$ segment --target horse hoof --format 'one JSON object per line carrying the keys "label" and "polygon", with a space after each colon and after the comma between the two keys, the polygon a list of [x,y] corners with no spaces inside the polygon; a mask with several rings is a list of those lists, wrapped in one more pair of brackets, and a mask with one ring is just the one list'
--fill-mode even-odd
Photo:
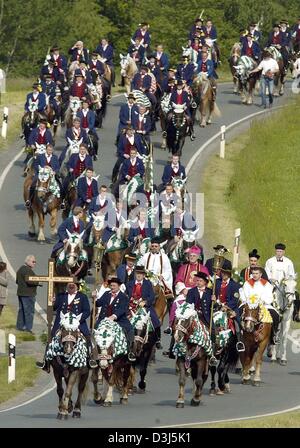
{"label": "horse hoof", "polygon": [[261,386],[261,382],[256,380],[254,380],[252,384],[253,386],[257,387]]}
{"label": "horse hoof", "polygon": [[103,407],[111,407],[112,406],[112,402],[108,401],[103,403]]}
{"label": "horse hoof", "polygon": [[120,398],[120,404],[123,405],[127,405],[128,403],[128,398]]}
{"label": "horse hoof", "polygon": [[231,393],[231,389],[229,384],[225,384],[225,386],[224,393],[228,393],[227,394]]}
{"label": "horse hoof", "polygon": [[145,394],[146,392],[145,388],[141,388],[139,387],[137,391],[138,394]]}
{"label": "horse hoof", "polygon": [[57,419],[60,420],[62,420],[63,415],[60,413],[57,414]]}
{"label": "horse hoof", "polygon": [[190,404],[192,405],[190,406],[196,407],[200,405],[200,401],[201,400],[197,401],[193,399],[192,399]]}
{"label": "horse hoof", "polygon": [[285,360],[280,360],[279,364],[282,366],[286,366],[287,365],[287,361]]}
{"label": "horse hoof", "polygon": [[184,408],[184,403],[182,402],[177,402],[176,404],[176,408]]}
{"label": "horse hoof", "polygon": [[250,367],[249,372],[251,375],[255,373],[255,368],[251,368]]}
{"label": "horse hoof", "polygon": [[73,409],[73,405],[71,404],[69,404],[68,408],[68,412],[69,414],[72,413]]}
{"label": "horse hoof", "polygon": [[94,403],[98,405],[103,405],[104,401],[103,399],[98,400],[94,399]]}
{"label": "horse hoof", "polygon": [[72,415],[72,418],[81,418],[81,412],[79,411],[74,411]]}
{"label": "horse hoof", "polygon": [[271,359],[271,361],[270,361],[272,365],[275,365],[276,364],[276,360],[275,359]]}
{"label": "horse hoof", "polygon": [[28,232],[28,236],[32,238],[36,237],[36,233],[32,232]]}
{"label": "horse hoof", "polygon": [[216,394],[216,389],[210,389],[209,394],[211,396],[215,396]]}
{"label": "horse hoof", "polygon": [[220,396],[224,395],[224,392],[222,390],[218,389],[216,393],[216,395]]}
{"label": "horse hoof", "polygon": [[251,380],[249,379],[243,379],[242,382],[243,385],[250,385],[251,384]]}

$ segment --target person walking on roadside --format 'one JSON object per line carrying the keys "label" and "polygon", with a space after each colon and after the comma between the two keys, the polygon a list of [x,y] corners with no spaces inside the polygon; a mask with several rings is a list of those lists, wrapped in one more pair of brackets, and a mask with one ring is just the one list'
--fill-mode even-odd
{"label": "person walking on roadside", "polygon": [[36,264],[36,259],[34,255],[27,255],[24,263],[18,270],[16,275],[17,291],[18,298],[19,302],[19,309],[18,313],[16,326],[17,330],[22,331],[26,331],[33,334],[32,330],[33,324],[35,305],[37,290],[37,286],[41,286],[38,282],[28,281],[28,276],[35,276],[33,268]]}
{"label": "person walking on roadside", "polygon": [[273,59],[271,54],[268,50],[263,53],[263,59],[260,63],[254,70],[250,71],[249,75],[257,72],[262,71],[261,83],[261,87],[262,105],[266,110],[267,107],[267,90],[268,88],[269,107],[272,107],[273,101],[274,79],[274,75],[279,72],[279,67],[277,61]]}
{"label": "person walking on roadside", "polygon": [[8,289],[8,279],[7,266],[5,262],[4,263],[1,257],[0,258],[0,317],[4,307],[7,303]]}

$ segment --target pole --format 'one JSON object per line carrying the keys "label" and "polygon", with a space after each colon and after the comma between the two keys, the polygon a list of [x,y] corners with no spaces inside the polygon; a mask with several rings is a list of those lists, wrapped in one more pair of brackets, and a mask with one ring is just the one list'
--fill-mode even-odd
{"label": "pole", "polygon": [[235,236],[233,252],[233,269],[238,269],[239,259],[239,250],[240,242],[241,230],[242,229],[238,228],[236,229],[235,230]]}
{"label": "pole", "polygon": [[224,125],[222,126],[221,127],[221,132],[220,149],[220,158],[225,159],[225,140],[226,126]]}
{"label": "pole", "polygon": [[2,129],[1,133],[2,137],[6,139],[7,137],[8,118],[8,107],[4,107],[3,112],[3,118]]}
{"label": "pole", "polygon": [[0,353],[6,353],[6,335],[4,330],[0,330]]}
{"label": "pole", "polygon": [[15,351],[16,345],[16,336],[13,334],[9,334],[8,337],[8,384],[15,380],[15,373],[16,363],[15,359],[16,349]]}

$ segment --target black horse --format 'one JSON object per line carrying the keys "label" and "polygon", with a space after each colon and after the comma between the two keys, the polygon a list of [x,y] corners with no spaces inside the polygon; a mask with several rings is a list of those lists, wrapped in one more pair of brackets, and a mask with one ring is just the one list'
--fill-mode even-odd
{"label": "black horse", "polygon": [[185,113],[183,108],[174,108],[172,112],[169,115],[166,128],[167,138],[167,146],[169,150],[173,155],[175,154],[181,156],[182,154],[182,149],[184,145],[185,141],[186,134],[188,127],[188,121]]}

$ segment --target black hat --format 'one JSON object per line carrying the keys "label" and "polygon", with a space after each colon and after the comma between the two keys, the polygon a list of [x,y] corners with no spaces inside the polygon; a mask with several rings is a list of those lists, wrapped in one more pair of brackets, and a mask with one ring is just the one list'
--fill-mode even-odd
{"label": "black hat", "polygon": [[286,245],[282,243],[278,243],[276,244],[275,245],[275,249],[284,250],[286,249]]}
{"label": "black hat", "polygon": [[232,272],[232,264],[230,260],[225,259],[222,267],[220,270],[222,271],[220,272],[225,272],[231,274]]}
{"label": "black hat", "polygon": [[259,256],[257,249],[253,249],[248,255],[249,255],[249,258],[254,258],[258,259],[260,258],[260,254]]}
{"label": "black hat", "polygon": [[108,284],[114,283],[118,283],[120,286],[122,283],[122,281],[117,277],[113,277],[108,280]]}
{"label": "black hat", "polygon": [[251,27],[256,27],[257,23],[253,22],[252,22],[248,25]]}
{"label": "black hat", "polygon": [[33,82],[32,88],[37,88],[41,85],[37,82],[35,82],[34,84]]}
{"label": "black hat", "polygon": [[142,22],[138,25],[142,27],[143,26],[148,26],[149,27],[150,26],[148,22]]}
{"label": "black hat", "polygon": [[197,23],[199,21],[203,22],[204,20],[200,17],[199,17],[195,19],[195,23]]}
{"label": "black hat", "polygon": [[145,270],[144,266],[136,266],[135,271],[137,273],[141,273],[145,274],[146,273]]}
{"label": "black hat", "polygon": [[216,251],[223,250],[224,253],[228,252],[228,251],[225,246],[221,245],[218,245],[212,248]]}
{"label": "black hat", "polygon": [[135,254],[131,253],[125,255],[125,259],[128,260],[134,261],[138,258],[137,257]]}
{"label": "black hat", "polygon": [[39,124],[42,123],[42,124],[46,124],[47,126],[48,122],[47,119],[42,118],[39,120]]}
{"label": "black hat", "polygon": [[180,77],[178,80],[177,78],[176,84],[177,86],[185,84],[184,83],[183,81]]}
{"label": "black hat", "polygon": [[204,280],[208,283],[209,281],[209,277],[203,272],[196,272],[198,273],[194,274],[195,277],[200,278]]}
{"label": "black hat", "polygon": [[151,244],[161,244],[161,239],[158,237],[153,237],[151,240]]}
{"label": "black hat", "polygon": [[134,93],[132,92],[130,92],[127,96],[128,99],[131,98],[135,100],[136,100],[136,97]]}
{"label": "black hat", "polygon": [[89,105],[89,101],[86,97],[82,97],[81,99],[82,103],[88,103]]}
{"label": "black hat", "polygon": [[53,51],[60,50],[60,47],[57,45],[55,45],[51,47],[50,51],[52,52]]}
{"label": "black hat", "polygon": [[95,51],[93,51],[92,54],[92,56],[94,56],[98,57],[99,55],[99,53]]}
{"label": "black hat", "polygon": [[280,28],[280,25],[277,23],[276,22],[273,26],[273,28],[277,27]]}
{"label": "black hat", "polygon": [[280,22],[280,24],[288,24],[288,20],[284,19],[283,18]]}

